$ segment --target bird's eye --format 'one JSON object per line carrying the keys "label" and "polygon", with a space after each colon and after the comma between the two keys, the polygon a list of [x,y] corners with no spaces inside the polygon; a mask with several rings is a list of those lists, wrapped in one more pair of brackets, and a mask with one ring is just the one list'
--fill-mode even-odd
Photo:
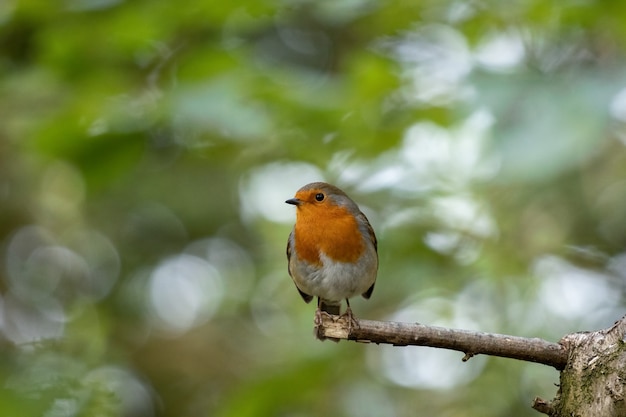
{"label": "bird's eye", "polygon": [[320,202],[324,200],[325,196],[323,193],[317,193],[315,196],[316,201]]}

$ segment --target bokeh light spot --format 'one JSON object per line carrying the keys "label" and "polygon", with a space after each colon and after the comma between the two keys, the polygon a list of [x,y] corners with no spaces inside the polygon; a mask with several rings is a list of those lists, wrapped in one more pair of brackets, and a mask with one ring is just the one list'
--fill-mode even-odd
{"label": "bokeh light spot", "polygon": [[242,214],[245,219],[249,220],[260,216],[270,221],[282,223],[294,222],[295,217],[293,208],[283,202],[294,196],[295,192],[307,183],[317,181],[323,181],[323,174],[319,169],[312,165],[304,163],[273,163],[261,167],[253,171],[240,184],[240,197],[242,201]]}
{"label": "bokeh light spot", "polygon": [[39,304],[36,308],[9,294],[4,300],[3,307],[4,325],[3,330],[6,337],[14,343],[19,344],[34,342],[49,339],[58,339],[64,334],[65,320],[65,316],[61,305],[53,299],[49,298],[45,300],[41,300]]}
{"label": "bokeh light spot", "polygon": [[534,272],[541,278],[540,299],[550,312],[564,319],[591,319],[608,313],[613,315],[613,310],[620,301],[620,293],[611,288],[608,277],[604,274],[579,267],[555,256],[546,255],[538,259],[534,265]]}
{"label": "bokeh light spot", "polygon": [[159,326],[165,330],[175,333],[181,333],[208,320],[216,311],[221,301],[223,294],[222,278],[216,268],[205,260],[198,257],[186,254],[182,254],[167,259],[158,265],[152,274],[150,282],[150,297],[155,319]]}
{"label": "bokeh light spot", "polygon": [[[384,374],[389,380],[401,386],[418,388],[437,389],[448,389],[468,383],[479,375],[486,363],[487,358],[479,356],[466,363],[461,362],[462,353],[440,349],[422,348],[401,348],[390,346],[381,346],[380,358],[373,358],[372,362],[378,368],[375,372]],[[439,298],[430,298],[415,302],[396,312],[389,320],[403,322],[418,322],[446,327],[461,328],[470,328],[474,327],[469,319],[462,317],[454,318],[455,304],[449,301]]]}
{"label": "bokeh light spot", "polygon": [[84,379],[84,383],[97,389],[105,389],[110,392],[117,398],[120,409],[118,415],[125,416],[142,416],[149,417],[155,414],[153,397],[151,388],[139,379],[134,373],[127,369],[115,366],[103,366],[92,371],[87,374]]}

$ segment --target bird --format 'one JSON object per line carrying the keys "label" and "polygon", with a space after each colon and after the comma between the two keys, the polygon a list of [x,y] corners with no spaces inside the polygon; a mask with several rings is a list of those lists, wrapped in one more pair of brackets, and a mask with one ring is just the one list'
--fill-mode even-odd
{"label": "bird", "polygon": [[318,300],[314,323],[317,339],[325,340],[319,331],[323,314],[336,316],[340,314],[342,300],[346,300],[347,308],[344,314],[348,319],[349,332],[358,324],[350,306],[349,299],[360,294],[366,299],[370,298],[374,289],[378,268],[378,248],[375,233],[367,218],[360,210],[358,206],[344,191],[333,185],[323,182],[314,182],[305,185],[296,192],[295,197],[284,201],[296,207],[296,221],[288,238],[286,251],[288,262],[288,272],[303,300],[308,304],[316,296]]}

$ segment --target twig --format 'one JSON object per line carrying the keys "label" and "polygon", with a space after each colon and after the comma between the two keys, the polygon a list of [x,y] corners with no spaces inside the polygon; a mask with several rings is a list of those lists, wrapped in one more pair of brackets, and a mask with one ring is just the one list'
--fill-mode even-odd
{"label": "twig", "polygon": [[533,402],[532,407],[534,409],[539,412],[547,415],[550,416],[554,414],[554,408],[551,403],[548,402],[538,397],[536,397]]}
{"label": "twig", "polygon": [[366,342],[390,344],[398,346],[405,346],[409,345],[434,347],[459,351],[465,353],[463,360],[469,360],[473,355],[482,354],[510,358],[538,363],[552,366],[558,370],[562,370],[566,365],[568,357],[568,351],[564,346],[537,338],[527,338],[505,335],[454,329],[425,325],[417,323],[410,323],[358,320],[359,326],[349,326],[345,317],[331,316],[324,316],[318,330],[319,334],[328,337]]}

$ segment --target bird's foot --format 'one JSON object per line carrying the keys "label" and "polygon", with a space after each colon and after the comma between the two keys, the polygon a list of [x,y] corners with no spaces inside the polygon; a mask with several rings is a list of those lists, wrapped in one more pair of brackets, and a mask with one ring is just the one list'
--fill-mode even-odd
{"label": "bird's foot", "polygon": [[318,307],[315,312],[315,313],[314,321],[315,327],[319,327],[322,323],[323,321],[323,317],[329,318],[333,319],[333,316],[327,312],[322,310]]}
{"label": "bird's foot", "polygon": [[322,341],[326,340],[330,340],[338,343],[339,339],[324,336],[321,327],[323,322],[323,318],[330,318],[331,320],[336,321],[336,317],[332,315],[325,311],[323,311],[318,307],[315,312],[314,325],[314,334],[316,338]]}
{"label": "bird's foot", "polygon": [[348,306],[346,310],[340,317],[341,318],[346,318],[348,322],[348,331],[351,332],[355,327],[356,329],[360,328],[360,326],[358,321],[355,316],[354,316],[350,306]]}

